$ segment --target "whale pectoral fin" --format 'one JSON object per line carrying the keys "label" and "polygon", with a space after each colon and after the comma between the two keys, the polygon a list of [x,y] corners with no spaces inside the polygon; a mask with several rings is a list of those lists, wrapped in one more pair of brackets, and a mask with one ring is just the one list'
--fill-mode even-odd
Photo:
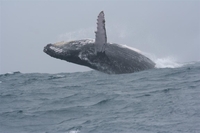
{"label": "whale pectoral fin", "polygon": [[97,31],[94,33],[96,34],[95,39],[95,50],[96,54],[98,52],[105,52],[105,48],[107,41],[106,31],[105,24],[104,12],[102,10],[98,16],[97,21]]}

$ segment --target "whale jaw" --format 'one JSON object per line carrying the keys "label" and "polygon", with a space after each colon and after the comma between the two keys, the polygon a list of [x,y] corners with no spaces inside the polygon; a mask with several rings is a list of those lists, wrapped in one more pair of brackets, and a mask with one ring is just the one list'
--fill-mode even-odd
{"label": "whale jaw", "polygon": [[54,58],[55,58],[67,61],[68,62],[74,63],[80,65],[89,66],[90,68],[90,64],[88,62],[87,58],[87,54],[84,54],[84,52],[82,50],[85,45],[87,45],[85,42],[84,44],[80,43],[80,40],[79,40],[71,42],[65,42],[63,46],[63,43],[62,45],[58,45],[58,43],[50,44],[48,44],[44,47],[43,52]]}
{"label": "whale jaw", "polygon": [[48,44],[44,47],[43,52],[44,52],[52,57],[56,58],[60,58],[64,55],[67,54],[63,51],[64,50],[60,48],[55,46],[52,44]]}

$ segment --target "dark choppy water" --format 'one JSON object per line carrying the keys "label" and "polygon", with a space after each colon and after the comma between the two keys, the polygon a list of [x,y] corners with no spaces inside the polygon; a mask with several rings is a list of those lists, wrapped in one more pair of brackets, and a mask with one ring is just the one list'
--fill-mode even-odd
{"label": "dark choppy water", "polygon": [[117,75],[109,75],[101,73],[95,71],[76,73],[44,74],[36,73],[28,74],[16,73],[0,75],[0,133],[7,133],[81,133],[174,133],[179,132],[196,133],[200,133],[200,62],[173,69],[171,68],[154,69],[131,74]]}

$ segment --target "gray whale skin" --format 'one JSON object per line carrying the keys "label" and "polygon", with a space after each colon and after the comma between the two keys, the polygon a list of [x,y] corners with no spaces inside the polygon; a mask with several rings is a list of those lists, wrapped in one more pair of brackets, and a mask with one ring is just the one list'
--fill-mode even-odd
{"label": "gray whale skin", "polygon": [[105,23],[104,13],[102,10],[98,16],[97,23],[97,31],[95,32],[96,36],[95,40],[90,39],[86,39],[78,40],[67,42],[60,42],[52,44],[48,44],[44,48],[44,52],[52,57],[70,62],[81,65],[86,66],[99,71],[110,74],[114,74],[133,73],[139,71],[155,68],[155,63],[148,58],[143,55],[139,51],[132,48],[126,47],[128,46],[112,43],[108,43],[106,34]]}

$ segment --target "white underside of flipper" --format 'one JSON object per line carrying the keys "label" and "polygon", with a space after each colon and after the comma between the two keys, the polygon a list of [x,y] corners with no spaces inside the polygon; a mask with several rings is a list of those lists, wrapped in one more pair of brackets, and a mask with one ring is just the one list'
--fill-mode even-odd
{"label": "white underside of flipper", "polygon": [[95,39],[95,50],[96,54],[98,52],[105,52],[105,48],[107,41],[106,31],[105,26],[105,20],[104,13],[102,10],[98,16],[97,21],[97,31],[94,33],[96,34]]}

